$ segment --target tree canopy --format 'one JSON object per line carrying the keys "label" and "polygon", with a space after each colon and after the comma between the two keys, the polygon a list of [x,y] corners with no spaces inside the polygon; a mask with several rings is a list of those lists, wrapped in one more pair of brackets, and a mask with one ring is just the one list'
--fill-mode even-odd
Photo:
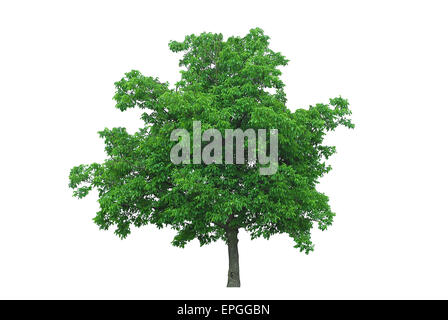
{"label": "tree canopy", "polygon": [[[181,79],[172,86],[156,77],[146,76],[133,69],[115,84],[116,90],[114,97],[118,109],[122,111],[136,107],[142,109],[143,127],[132,135],[123,128],[105,129],[98,134],[104,139],[107,157],[104,162],[77,166],[71,169],[69,186],[74,189],[74,196],[84,198],[93,188],[98,191],[100,209],[93,221],[102,229],[114,228],[117,235],[122,238],[128,236],[132,228],[153,224],[160,228],[171,227],[177,231],[172,245],[182,247],[188,242],[197,238],[202,245],[221,239],[228,242],[228,230],[246,230],[252,239],[260,237],[268,238],[275,234],[287,234],[293,239],[295,247],[307,253],[313,249],[311,234],[314,225],[322,231],[331,225],[335,214],[331,210],[328,197],[315,189],[319,179],[332,168],[325,162],[335,151],[335,147],[323,144],[325,135],[340,125],[350,128],[354,127],[350,119],[351,112],[347,100],[337,97],[324,104],[318,104],[292,111],[288,108],[280,68],[287,65],[288,61],[283,55],[270,49],[268,36],[259,28],[254,28],[245,37],[234,36],[224,39],[222,34],[207,33],[186,36],[183,41],[170,41],[169,49],[183,54],[179,64]],[[170,132],[181,127],[192,133],[193,121],[201,121],[203,131],[213,128],[223,133],[229,128],[278,130],[278,171],[272,175],[259,175],[259,164],[246,163],[241,165],[217,164],[173,164],[170,160],[170,150],[176,142],[170,141]]]}

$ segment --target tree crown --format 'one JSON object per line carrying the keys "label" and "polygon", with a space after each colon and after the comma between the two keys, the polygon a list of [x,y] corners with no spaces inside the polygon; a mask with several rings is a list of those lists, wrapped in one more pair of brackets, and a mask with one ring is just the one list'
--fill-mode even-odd
{"label": "tree crown", "polygon": [[[294,241],[296,247],[308,253],[312,249],[311,232],[314,225],[323,231],[332,223],[334,215],[330,208],[327,196],[315,189],[319,179],[332,168],[324,162],[335,152],[335,147],[323,145],[325,135],[340,125],[353,129],[347,100],[340,97],[330,99],[329,104],[319,104],[293,112],[288,109],[280,68],[289,62],[285,57],[269,48],[269,37],[258,27],[243,37],[230,37],[224,41],[222,34],[205,33],[186,36],[183,42],[171,41],[169,47],[171,51],[184,53],[180,61],[181,79],[172,87],[156,78],[143,75],[134,69],[116,83],[115,106],[122,111],[136,107],[141,108],[144,127],[134,134],[130,134],[123,128],[105,129],[98,134],[104,139],[107,158],[103,163],[75,166],[70,173],[70,187],[74,189],[74,196],[82,198],[93,189],[98,190],[100,208],[93,221],[103,230],[115,225],[115,233],[123,239],[129,234],[132,226],[139,227],[151,223],[160,228],[168,225],[178,231],[172,244],[182,247],[190,240],[198,239],[201,245],[225,238],[226,230],[245,229],[254,238],[262,236],[266,238],[278,233],[287,233]],[[170,139],[170,133],[177,128],[192,130],[193,121],[202,121],[202,132],[213,127],[223,133],[225,129],[278,129],[278,171],[272,176],[259,175],[259,165],[247,162],[242,165],[210,164],[175,165],[170,160],[170,151],[174,144]]]}

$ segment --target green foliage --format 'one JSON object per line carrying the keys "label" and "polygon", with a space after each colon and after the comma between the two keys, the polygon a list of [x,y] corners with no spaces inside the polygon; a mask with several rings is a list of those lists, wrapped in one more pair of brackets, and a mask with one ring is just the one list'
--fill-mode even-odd
{"label": "green foliage", "polygon": [[[132,226],[138,227],[151,223],[160,228],[168,226],[178,230],[172,244],[182,247],[195,238],[203,245],[221,239],[225,240],[225,231],[231,229],[245,229],[253,238],[262,237],[266,238],[279,233],[287,233],[294,241],[296,247],[308,253],[313,248],[310,233],[314,225],[323,231],[332,224],[334,215],[328,203],[328,197],[316,190],[317,180],[331,169],[325,162],[335,151],[335,147],[323,145],[325,134],[340,125],[353,129],[347,100],[340,98],[330,99],[330,104],[320,104],[292,112],[286,106],[286,98],[279,68],[289,61],[282,55],[269,49],[269,39],[260,28],[250,30],[246,37],[231,37],[224,41],[221,34],[205,33],[187,36],[183,42],[171,41],[169,45],[171,51],[184,53],[179,65],[183,68],[180,81],[173,88],[155,78],[145,76],[134,70],[116,83],[115,106],[122,111],[136,107],[143,109],[142,118],[145,126],[134,134],[128,134],[124,128],[105,129],[99,133],[105,141],[106,160],[102,164],[80,165],[70,171],[70,187],[74,189],[74,196],[82,198],[93,189],[98,190],[100,209],[94,220],[102,230],[114,226],[116,234],[122,238],[129,234]],[[279,168],[276,174],[269,176],[259,175],[258,164],[234,165],[206,165],[202,164],[174,165],[170,160],[170,149],[176,143],[169,140],[172,129],[183,128],[192,133],[192,121],[202,121],[202,131],[214,127],[224,133],[224,129],[279,129]]]}

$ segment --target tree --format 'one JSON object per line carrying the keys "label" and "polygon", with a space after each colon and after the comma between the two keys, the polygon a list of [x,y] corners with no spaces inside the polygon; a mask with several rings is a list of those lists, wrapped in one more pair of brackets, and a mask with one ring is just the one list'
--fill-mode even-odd
{"label": "tree", "polygon": [[[323,145],[325,135],[340,125],[353,129],[347,100],[339,97],[330,100],[329,104],[319,104],[292,112],[286,106],[286,98],[279,68],[287,65],[288,59],[269,48],[269,37],[258,27],[243,37],[230,37],[224,41],[222,34],[205,33],[186,36],[183,42],[171,41],[168,47],[174,52],[182,52],[180,81],[172,88],[157,78],[145,76],[134,69],[117,82],[114,98],[117,108],[122,111],[136,107],[141,108],[144,125],[137,133],[130,134],[123,128],[105,129],[98,134],[105,140],[106,160],[102,163],[75,166],[70,173],[70,187],[74,189],[74,196],[84,198],[93,188],[98,191],[100,209],[93,220],[102,230],[115,226],[115,232],[121,239],[129,235],[132,226],[139,227],[152,223],[159,228],[168,226],[178,231],[171,244],[181,247],[197,238],[202,246],[221,239],[227,243],[229,256],[228,287],[240,287],[238,244],[238,234],[241,229],[247,231],[253,239],[260,237],[268,239],[274,234],[287,233],[294,241],[295,247],[308,254],[312,250],[311,231],[314,225],[323,231],[332,224],[334,214],[331,210],[326,195],[316,190],[317,180],[332,168],[324,161],[335,152],[335,147]],[[274,175],[261,175],[258,169],[263,165],[247,161],[241,165],[219,164],[175,164],[170,161],[170,151],[176,142],[169,139],[173,130],[182,128],[192,132],[193,121],[202,121],[201,133],[213,127],[223,133],[225,129],[278,129],[278,169]]]}

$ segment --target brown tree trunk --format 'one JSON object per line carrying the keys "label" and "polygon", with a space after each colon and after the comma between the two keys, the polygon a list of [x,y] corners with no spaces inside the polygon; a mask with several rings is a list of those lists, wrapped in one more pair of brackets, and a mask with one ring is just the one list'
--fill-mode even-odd
{"label": "brown tree trunk", "polygon": [[240,287],[239,261],[238,248],[238,229],[230,229],[226,231],[229,260],[228,280],[227,287]]}

